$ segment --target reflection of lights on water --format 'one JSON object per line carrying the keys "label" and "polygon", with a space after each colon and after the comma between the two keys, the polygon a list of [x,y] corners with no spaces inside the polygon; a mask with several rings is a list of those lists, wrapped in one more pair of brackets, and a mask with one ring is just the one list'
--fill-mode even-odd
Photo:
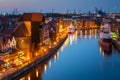
{"label": "reflection of lights on water", "polygon": [[95,35],[95,40],[97,37],[97,35]]}
{"label": "reflection of lights on water", "polygon": [[103,57],[105,54],[101,47],[99,49],[101,54],[102,54]]}
{"label": "reflection of lights on water", "polygon": [[36,70],[36,76],[38,79],[38,70]]}
{"label": "reflection of lights on water", "polygon": [[72,37],[72,41],[74,41],[75,40],[75,36],[73,35]]}
{"label": "reflection of lights on water", "polygon": [[63,45],[61,46],[60,50],[63,51],[68,44],[69,42],[68,37],[67,39]]}
{"label": "reflection of lights on water", "polygon": [[99,49],[101,53],[102,51],[101,46]]}
{"label": "reflection of lights on water", "polygon": [[89,34],[89,39],[93,38],[92,37],[92,31],[90,29]]}
{"label": "reflection of lights on water", "polygon": [[87,39],[87,35],[84,35],[84,38]]}
{"label": "reflection of lights on water", "polygon": [[84,38],[87,39],[87,30],[85,30],[85,33]]}
{"label": "reflection of lights on water", "polygon": [[48,71],[47,70],[47,65],[45,63],[44,68],[44,72]]}
{"label": "reflection of lights on water", "polygon": [[93,34],[93,28],[91,31],[91,34]]}
{"label": "reflection of lights on water", "polygon": [[70,43],[71,46],[72,44],[72,36],[69,37]]}
{"label": "reflection of lights on water", "polygon": [[104,51],[100,52],[102,53],[102,56],[106,56],[105,55]]}
{"label": "reflection of lights on water", "polygon": [[97,29],[95,29],[95,36],[97,33]]}
{"label": "reflection of lights on water", "polygon": [[62,52],[64,49],[64,47],[62,45],[60,49]]}
{"label": "reflection of lights on water", "polygon": [[82,38],[82,34],[80,34],[80,38]]}
{"label": "reflection of lights on water", "polygon": [[72,36],[69,36],[70,44],[71,46],[75,38],[74,35],[70,35]]}
{"label": "reflection of lights on water", "polygon": [[70,40],[70,45],[72,45],[72,40]]}
{"label": "reflection of lights on water", "polygon": [[89,35],[89,39],[93,38],[92,37],[92,35]]}
{"label": "reflection of lights on water", "polygon": [[57,52],[57,58],[59,56],[59,52]]}
{"label": "reflection of lights on water", "polygon": [[95,29],[95,40],[97,37],[97,29]]}
{"label": "reflection of lights on water", "polygon": [[82,35],[82,31],[80,31],[81,36]]}
{"label": "reflection of lights on water", "polygon": [[65,42],[65,48],[67,46],[69,42],[68,37],[67,40]]}
{"label": "reflection of lights on water", "polygon": [[49,63],[49,67],[51,67],[52,63],[50,59]]}
{"label": "reflection of lights on water", "polygon": [[54,55],[54,59],[56,62],[57,56],[57,55]]}

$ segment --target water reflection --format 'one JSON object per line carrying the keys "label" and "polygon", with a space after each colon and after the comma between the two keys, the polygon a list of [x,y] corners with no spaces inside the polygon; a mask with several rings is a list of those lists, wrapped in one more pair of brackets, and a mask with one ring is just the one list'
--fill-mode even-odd
{"label": "water reflection", "polygon": [[[63,45],[62,45],[60,49],[62,52],[65,48],[65,46],[66,48],[69,43],[69,38],[67,38]],[[59,55],[59,52],[58,53]]]}
{"label": "water reflection", "polygon": [[[88,41],[92,39],[96,41],[97,42],[98,42],[97,35],[97,31],[98,33],[97,29],[93,29],[89,30],[81,30],[79,36],[77,32],[76,32],[73,34],[69,34],[68,37],[65,42],[60,49],[56,52],[55,53],[51,58],[42,63],[38,65],[37,66],[36,68],[29,73],[27,73],[23,75],[20,77],[19,76],[20,80],[43,80],[43,75],[46,74],[47,74],[48,70],[50,70],[51,69],[53,65],[57,64],[57,63],[59,59],[60,56],[61,58],[61,53],[66,53],[64,52],[66,47],[69,46],[71,47],[69,48],[70,50],[71,48],[75,43],[75,42],[78,43],[81,41],[83,41],[84,40],[87,44],[87,40]],[[97,50],[98,47],[100,53],[103,57],[106,56],[111,56],[114,50],[112,48],[114,47],[104,48],[98,45],[100,44],[96,43],[95,46],[96,46],[94,52],[90,52],[93,53],[97,53],[99,56],[99,52],[98,54],[96,50]],[[82,53],[82,55],[80,53],[80,57],[79,54],[78,56],[81,58],[77,58],[82,60],[84,61],[86,60],[84,60],[85,59],[91,57],[91,55],[94,59],[96,56],[93,56],[97,54],[92,55],[86,53],[85,54],[86,50],[83,55]],[[89,70],[87,65],[87,68],[85,62],[84,62],[78,63],[76,64],[80,64],[80,66],[78,65],[79,67],[84,66]],[[80,71],[78,71],[80,68],[78,69],[74,69],[77,70],[79,75]],[[69,77],[74,77],[71,79],[74,79],[76,75],[72,76]],[[90,64],[94,65],[91,61],[90,63],[87,64],[89,64],[92,65]],[[81,45],[79,46],[85,46],[83,45],[79,44]],[[84,59],[83,58],[83,57],[81,57],[82,56],[85,55],[84,56]],[[69,70],[68,73],[66,74],[69,74]],[[66,64],[68,64],[67,61]],[[82,65],[81,63],[82,63],[84,64]],[[60,73],[63,74],[63,73],[64,72]],[[81,77],[79,76],[77,76],[77,77]],[[93,42],[92,45],[94,42],[93,40]],[[76,46],[78,45],[77,43]],[[88,55],[90,56],[85,56]],[[69,57],[68,55],[67,58]],[[97,60],[96,58],[95,61]],[[76,73],[77,73],[77,72],[73,72]],[[89,46],[88,44],[87,46]],[[69,50],[68,51],[69,54]],[[81,52],[77,52],[79,53]],[[90,61],[89,59],[88,61]]]}
{"label": "water reflection", "polygon": [[48,71],[47,70],[47,66],[48,65],[44,64],[44,72]]}
{"label": "water reflection", "polygon": [[49,68],[51,68],[52,63],[50,59],[49,62]]}
{"label": "water reflection", "polygon": [[[96,40],[98,31],[97,29],[91,29],[89,30],[80,30],[80,35],[79,33],[80,38],[88,39],[95,38]],[[77,36],[77,38],[78,38],[78,37]]]}
{"label": "water reflection", "polygon": [[[48,60],[38,66],[37,66],[36,70],[34,70],[28,74],[27,72],[27,76],[25,73],[24,75],[26,76],[19,79],[21,80],[42,80],[42,74],[45,74],[47,71],[47,69],[52,67],[53,66],[51,65],[56,63],[60,53],[59,52],[59,51],[57,51],[50,60]],[[68,37],[64,43],[61,47],[60,50],[62,53],[66,47],[70,44],[70,45],[74,45],[72,44],[76,42],[77,43],[78,38],[83,39],[81,38],[88,39],[95,38],[96,34],[97,34],[97,30],[95,29],[91,30],[81,30],[79,36],[77,32],[77,31],[73,34],[68,34]],[[37,56],[37,51],[36,54]]]}
{"label": "water reflection", "polygon": [[74,40],[74,38],[73,34],[69,34],[68,36],[69,42],[70,40],[70,44],[71,46]]}
{"label": "water reflection", "polygon": [[[51,68],[52,64],[56,63],[57,58],[59,56],[59,52],[56,52],[55,55],[52,56],[50,60],[48,60],[36,66],[34,70],[31,71],[30,73],[24,73],[22,76],[17,77],[17,80],[19,79],[19,80],[42,80],[42,74],[45,74],[46,73],[48,68]],[[23,75],[24,77],[22,77]],[[22,78],[21,78],[22,77]]]}
{"label": "water reflection", "polygon": [[112,46],[108,47],[100,47],[100,52],[103,57],[106,56],[111,56],[112,54]]}

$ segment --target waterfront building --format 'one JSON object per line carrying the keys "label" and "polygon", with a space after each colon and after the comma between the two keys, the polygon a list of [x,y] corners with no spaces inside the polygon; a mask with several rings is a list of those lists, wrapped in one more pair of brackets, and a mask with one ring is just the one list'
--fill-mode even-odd
{"label": "waterfront building", "polygon": [[49,34],[51,41],[56,41],[56,36],[57,32],[56,34],[57,28],[55,20],[51,20],[53,21],[49,21],[48,26],[49,24]]}
{"label": "waterfront building", "polygon": [[30,43],[28,43],[29,46],[31,42],[35,44],[39,43],[40,41],[39,29],[41,26],[42,21],[43,19],[43,15],[40,13],[24,13],[20,19],[19,24],[23,26],[20,27],[23,27],[24,25],[24,29],[22,31],[24,32],[24,36],[30,39],[29,40]]}
{"label": "waterfront building", "polygon": [[12,51],[16,49],[16,41],[13,35],[13,37],[8,37],[10,38],[3,36],[1,36],[0,39],[0,53],[2,54],[6,53],[10,53],[14,52]]}
{"label": "waterfront building", "polygon": [[112,12],[111,17],[117,21],[118,22],[120,22],[120,13],[113,13]]}
{"label": "waterfront building", "polygon": [[50,25],[49,27],[48,23],[44,23],[42,26],[42,29],[40,29],[41,31],[41,44],[42,42],[45,46],[46,45],[50,44],[50,40],[51,42],[49,34],[50,33],[49,30]]}

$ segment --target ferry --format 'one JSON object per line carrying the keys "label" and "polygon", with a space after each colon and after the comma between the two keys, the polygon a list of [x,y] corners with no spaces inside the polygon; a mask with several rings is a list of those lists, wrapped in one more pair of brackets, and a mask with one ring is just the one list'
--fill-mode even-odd
{"label": "ferry", "polygon": [[111,33],[110,26],[109,24],[106,24],[102,27],[104,28],[100,31],[99,36],[99,37],[98,41],[101,47],[108,47],[112,46],[112,37]]}
{"label": "ferry", "polygon": [[99,43],[101,47],[108,47],[112,46],[112,39],[99,39]]}

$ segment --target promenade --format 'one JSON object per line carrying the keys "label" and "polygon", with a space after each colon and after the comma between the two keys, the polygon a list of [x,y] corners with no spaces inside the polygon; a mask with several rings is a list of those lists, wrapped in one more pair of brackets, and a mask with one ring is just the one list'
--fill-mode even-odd
{"label": "promenade", "polygon": [[58,48],[63,44],[67,37],[67,36],[66,32],[64,35],[60,36],[58,36],[56,41],[51,43],[52,44],[50,44],[46,46],[38,47],[39,49],[35,51],[34,50],[35,57],[30,58],[26,58],[26,61],[24,63],[20,63],[23,64],[18,66],[7,68],[9,69],[3,69],[3,72],[0,72],[0,80],[2,79],[5,80],[10,80],[20,75],[26,71],[31,69],[31,68],[36,66],[36,65],[50,57],[55,51],[57,51]]}

